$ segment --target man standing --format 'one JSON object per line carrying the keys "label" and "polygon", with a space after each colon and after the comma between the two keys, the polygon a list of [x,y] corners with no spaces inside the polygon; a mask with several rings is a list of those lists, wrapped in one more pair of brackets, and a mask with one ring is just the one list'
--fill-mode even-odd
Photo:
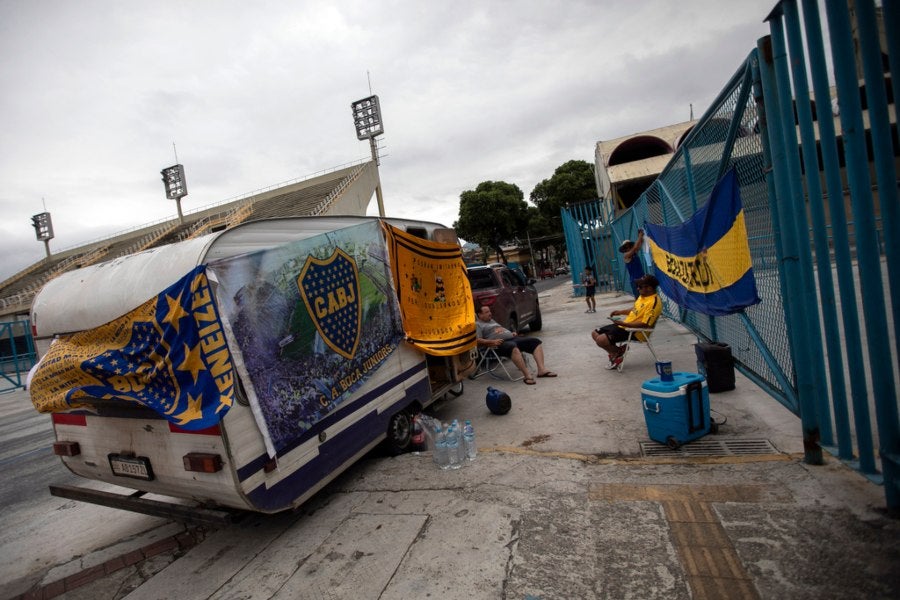
{"label": "man standing", "polygon": [[636,241],[626,240],[621,244],[618,250],[623,254],[623,260],[628,273],[633,292],[634,297],[638,298],[639,292],[635,283],[645,275],[643,265],[638,254],[643,244],[644,233],[642,229],[638,229],[638,233]]}
{"label": "man standing", "polygon": [[476,329],[477,343],[479,347],[494,347],[500,356],[510,358],[514,364],[523,373],[525,385],[534,385],[535,381],[525,362],[522,352],[526,352],[533,355],[537,368],[537,377],[556,377],[557,373],[547,370],[544,364],[544,357],[541,339],[534,337],[521,337],[496,323],[493,319],[490,307],[482,304],[477,313]]}
{"label": "man standing", "polygon": [[[652,275],[646,275],[635,283],[639,293],[632,308],[612,311],[608,318],[615,320],[615,316],[625,316],[625,319],[598,328],[591,332],[592,338],[598,346],[607,351],[609,358],[609,364],[606,368],[611,370],[617,368],[622,362],[625,349],[617,346],[628,338],[628,333],[623,327],[653,329],[662,311],[662,303],[657,293],[658,280]],[[638,331],[634,337],[639,340],[647,339]]]}

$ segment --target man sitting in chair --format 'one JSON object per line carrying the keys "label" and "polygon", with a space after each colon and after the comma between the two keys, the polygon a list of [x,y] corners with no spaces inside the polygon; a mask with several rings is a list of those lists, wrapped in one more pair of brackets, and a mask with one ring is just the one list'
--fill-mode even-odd
{"label": "man sitting in chair", "polygon": [[486,348],[493,347],[500,356],[510,358],[515,366],[522,372],[525,384],[532,385],[536,382],[527,367],[522,352],[526,352],[533,355],[537,368],[537,377],[556,377],[557,374],[547,369],[544,364],[544,357],[541,339],[534,337],[519,337],[516,332],[512,332],[497,323],[493,319],[490,307],[482,304],[477,313],[476,329],[477,343],[479,347]]}
{"label": "man sitting in chair", "polygon": [[[592,338],[598,346],[607,351],[609,356],[609,364],[606,368],[611,370],[616,368],[622,363],[625,349],[617,346],[628,338],[628,332],[624,327],[653,329],[662,311],[662,303],[657,293],[658,280],[652,275],[646,275],[635,282],[639,295],[635,300],[633,308],[612,311],[608,317],[616,322],[592,330]],[[637,333],[635,339],[642,341],[646,339],[641,333]],[[627,316],[621,320],[615,320],[616,316]]]}

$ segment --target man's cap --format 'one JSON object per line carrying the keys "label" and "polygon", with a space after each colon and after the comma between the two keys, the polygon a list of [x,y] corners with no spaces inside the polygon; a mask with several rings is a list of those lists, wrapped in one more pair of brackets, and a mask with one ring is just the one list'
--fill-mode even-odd
{"label": "man's cap", "polygon": [[620,246],[618,249],[619,252],[625,252],[629,250],[634,244],[634,242],[626,239]]}
{"label": "man's cap", "polygon": [[635,282],[637,286],[643,284],[651,285],[655,288],[658,287],[659,283],[657,279],[654,275],[647,275],[640,278]]}

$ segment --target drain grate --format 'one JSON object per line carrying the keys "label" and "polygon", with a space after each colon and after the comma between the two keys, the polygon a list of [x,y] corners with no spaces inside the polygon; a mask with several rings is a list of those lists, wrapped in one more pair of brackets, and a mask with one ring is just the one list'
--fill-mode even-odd
{"label": "drain grate", "polygon": [[658,443],[654,441],[640,441],[641,455],[645,457],[713,457],[743,455],[758,455],[781,454],[767,439],[719,439],[705,437],[685,444],[674,450],[670,449],[667,445]]}

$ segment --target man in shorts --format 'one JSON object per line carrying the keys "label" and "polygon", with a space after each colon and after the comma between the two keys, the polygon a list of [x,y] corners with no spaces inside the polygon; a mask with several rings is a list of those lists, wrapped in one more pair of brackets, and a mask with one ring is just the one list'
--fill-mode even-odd
{"label": "man in shorts", "polygon": [[522,352],[530,353],[534,358],[537,368],[537,377],[556,377],[557,374],[547,369],[544,363],[544,356],[541,339],[534,337],[520,337],[516,332],[512,332],[497,323],[493,319],[490,307],[483,304],[478,310],[476,325],[477,343],[479,347],[494,347],[499,355],[510,358],[515,366],[523,373],[525,385],[534,385],[535,381],[525,362]]}
{"label": "man in shorts", "polygon": [[[611,370],[617,368],[622,362],[625,349],[617,346],[628,338],[628,333],[623,327],[653,329],[662,311],[662,302],[657,293],[658,280],[652,275],[646,275],[635,282],[639,294],[635,300],[633,308],[617,310],[611,312],[608,318],[613,319],[617,316],[625,316],[625,318],[596,329],[592,331],[592,338],[597,345],[608,352],[609,358],[609,364],[606,368]],[[644,336],[638,332],[635,337],[640,340]]]}

